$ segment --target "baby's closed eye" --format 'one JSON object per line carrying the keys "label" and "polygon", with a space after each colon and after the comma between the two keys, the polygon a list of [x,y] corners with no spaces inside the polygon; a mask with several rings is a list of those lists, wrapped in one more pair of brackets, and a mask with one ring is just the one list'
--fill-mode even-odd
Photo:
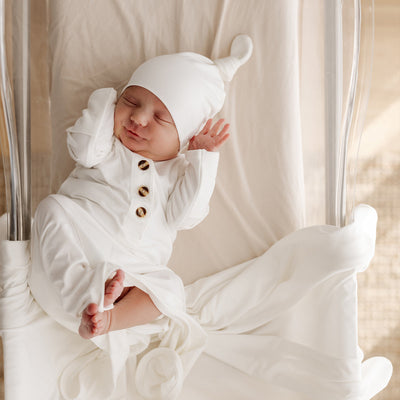
{"label": "baby's closed eye", "polygon": [[134,106],[138,106],[138,102],[135,99],[125,96],[123,98],[126,104],[127,103],[129,105]]}
{"label": "baby's closed eye", "polygon": [[155,116],[154,116],[156,120],[162,123],[172,124],[172,122],[168,116],[163,114],[155,114]]}

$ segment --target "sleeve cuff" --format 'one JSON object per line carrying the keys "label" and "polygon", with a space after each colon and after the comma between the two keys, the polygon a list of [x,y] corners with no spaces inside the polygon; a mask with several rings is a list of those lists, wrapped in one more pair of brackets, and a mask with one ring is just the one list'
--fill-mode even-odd
{"label": "sleeve cuff", "polygon": [[200,149],[198,150],[188,150],[186,153],[186,160],[190,163],[194,165],[198,165],[203,166],[202,164],[206,165],[207,170],[211,172],[212,170],[216,176],[219,160],[219,152],[211,152],[204,149]]}

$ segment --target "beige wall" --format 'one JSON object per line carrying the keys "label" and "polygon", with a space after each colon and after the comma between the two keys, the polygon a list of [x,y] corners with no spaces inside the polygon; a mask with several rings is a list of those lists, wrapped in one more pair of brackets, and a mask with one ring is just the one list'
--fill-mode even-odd
{"label": "beige wall", "polygon": [[399,151],[400,147],[399,131],[400,127],[400,0],[375,0],[375,33],[373,66],[371,87],[369,101],[360,153],[360,157],[372,157],[388,149]]}
{"label": "beige wall", "polygon": [[399,311],[400,299],[400,170],[400,0],[375,0],[375,26],[374,57],[370,95],[359,156],[357,183],[357,203],[363,202],[371,205],[377,210],[378,216],[377,239],[375,256],[368,270],[359,276],[359,337],[360,345],[368,357],[376,355],[383,355],[390,359],[394,366],[394,375],[387,389],[375,398],[379,400],[400,400],[400,315]]}

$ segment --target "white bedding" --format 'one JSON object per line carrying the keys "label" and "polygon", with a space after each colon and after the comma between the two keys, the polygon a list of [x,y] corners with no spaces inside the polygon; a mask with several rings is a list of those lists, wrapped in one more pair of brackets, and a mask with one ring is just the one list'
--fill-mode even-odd
{"label": "white bedding", "polygon": [[[185,393],[198,390],[206,373],[214,375],[222,363],[230,366],[220,377],[250,375],[241,382],[245,391],[252,390],[246,384],[255,378],[257,390],[288,392],[288,399],[368,400],[386,385],[391,374],[391,366],[387,359],[376,358],[369,361],[362,376],[362,354],[357,347],[356,294],[356,273],[366,269],[374,253],[376,222],[376,213],[371,207],[363,205],[356,208],[353,223],[344,228],[328,226],[315,226],[296,231],[279,241],[260,257],[199,280],[185,288],[188,313],[201,324],[208,334],[208,342],[201,363],[192,370],[179,399],[189,399]],[[5,343],[5,365],[11,377],[7,382],[6,389],[11,399],[20,400],[29,393],[29,399],[110,399],[127,398],[126,393],[138,399],[177,399],[175,380],[183,378],[176,373],[173,350],[142,346],[134,340],[127,355],[120,332],[108,337],[108,346],[100,348],[63,328],[39,310],[37,305],[29,300],[29,291],[26,282],[29,265],[29,242],[12,243],[2,240],[1,245],[1,270],[5,278],[0,308],[9,311],[1,326]],[[142,366],[145,359],[155,356],[155,365]],[[116,368],[128,357],[121,375]],[[15,381],[24,376],[25,385],[17,385]],[[241,289],[248,284],[253,290],[247,293]],[[223,398],[228,398],[231,388],[227,387]],[[21,365],[19,373],[15,374],[16,365]],[[168,382],[172,382],[172,393],[168,389]],[[164,355],[165,351],[167,364],[161,362]],[[21,321],[21,310],[26,319]]]}

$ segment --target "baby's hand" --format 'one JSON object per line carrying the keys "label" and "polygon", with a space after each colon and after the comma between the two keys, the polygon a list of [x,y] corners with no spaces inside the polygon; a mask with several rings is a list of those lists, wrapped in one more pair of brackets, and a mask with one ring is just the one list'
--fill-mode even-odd
{"label": "baby's hand", "polygon": [[[197,135],[192,137],[189,143],[188,150],[204,149],[208,151],[217,151],[220,146],[229,138],[229,133],[226,132],[229,128],[229,124],[225,124],[221,130],[220,129],[225,119],[218,120],[212,127],[212,119],[209,119],[204,127],[201,132]],[[219,129],[221,131],[218,133]]]}

